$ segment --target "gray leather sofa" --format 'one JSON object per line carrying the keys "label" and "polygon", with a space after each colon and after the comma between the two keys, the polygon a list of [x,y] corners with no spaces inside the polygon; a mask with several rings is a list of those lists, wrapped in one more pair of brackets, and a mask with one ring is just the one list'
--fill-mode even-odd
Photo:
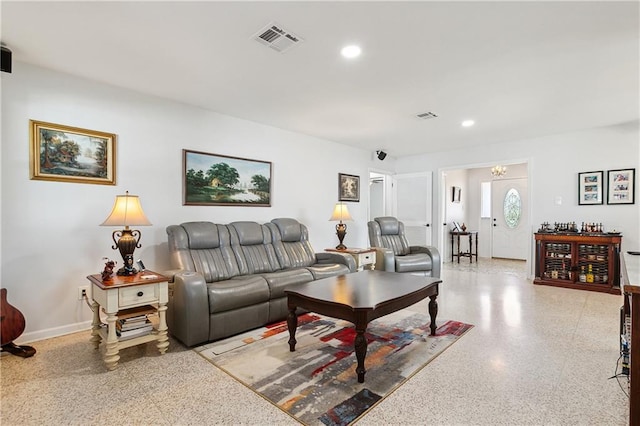
{"label": "gray leather sofa", "polygon": [[314,253],[308,238],[308,228],[292,218],[279,218],[265,224],[253,222],[235,222],[228,224],[216,224],[209,222],[189,222],[167,227],[168,244],[173,270],[166,273],[170,276],[167,318],[170,333],[188,346],[216,340],[286,318],[288,312],[284,289],[288,286],[352,272],[356,269],[355,261],[351,256],[338,253]]}
{"label": "gray leather sofa", "polygon": [[388,217],[378,217],[368,223],[369,238],[371,247],[376,249],[376,270],[417,274],[440,278],[441,261],[439,251],[434,246],[410,246],[405,235],[404,224],[396,218],[387,216]]}

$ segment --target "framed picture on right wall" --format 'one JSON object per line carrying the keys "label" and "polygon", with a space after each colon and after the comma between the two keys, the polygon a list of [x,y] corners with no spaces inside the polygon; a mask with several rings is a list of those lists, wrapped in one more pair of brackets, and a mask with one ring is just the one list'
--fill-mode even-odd
{"label": "framed picture on right wall", "polygon": [[635,192],[635,169],[622,169],[620,170],[608,170],[607,175],[608,188],[607,199],[607,204],[634,204]]}
{"label": "framed picture on right wall", "polygon": [[578,181],[579,179],[578,190],[579,197],[578,204],[581,205],[592,205],[603,204],[603,171],[594,171],[590,172],[578,173]]}

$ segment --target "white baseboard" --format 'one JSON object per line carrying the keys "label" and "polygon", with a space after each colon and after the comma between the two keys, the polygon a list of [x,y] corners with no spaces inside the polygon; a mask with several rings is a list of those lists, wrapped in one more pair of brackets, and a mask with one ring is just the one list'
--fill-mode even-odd
{"label": "white baseboard", "polygon": [[18,345],[25,344],[42,340],[56,337],[90,329],[92,321],[86,321],[84,322],[78,323],[32,332],[22,334],[14,343]]}

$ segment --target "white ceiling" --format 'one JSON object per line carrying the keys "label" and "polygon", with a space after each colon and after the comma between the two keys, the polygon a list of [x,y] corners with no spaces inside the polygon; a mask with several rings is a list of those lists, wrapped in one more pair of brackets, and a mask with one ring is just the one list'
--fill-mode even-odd
{"label": "white ceiling", "polygon": [[[626,2],[168,2],[1,2],[1,42],[13,51],[13,59],[201,107],[218,112],[374,151],[383,148],[394,157],[469,147],[633,121],[639,119],[639,2]],[[304,43],[282,54],[252,40],[252,36],[272,20],[304,39]],[[360,58],[349,61],[338,55],[342,46],[355,42],[364,49]],[[414,115],[428,111],[436,113],[438,118],[422,121]],[[464,119],[475,119],[475,127],[461,128]]]}

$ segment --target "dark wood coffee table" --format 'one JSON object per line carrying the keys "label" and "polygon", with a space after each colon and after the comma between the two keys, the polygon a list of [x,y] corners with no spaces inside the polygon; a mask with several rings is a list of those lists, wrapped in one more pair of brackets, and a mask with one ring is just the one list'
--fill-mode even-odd
{"label": "dark wood coffee table", "polygon": [[364,365],[367,349],[367,343],[364,334],[369,322],[412,305],[427,297],[430,298],[428,309],[431,321],[431,335],[436,335],[437,297],[441,280],[437,278],[423,277],[391,272],[366,270],[360,272],[323,279],[285,289],[288,299],[288,314],[287,321],[290,338],[288,342],[290,346],[290,351],[295,351],[297,322],[296,310],[298,307],[324,315],[349,321],[355,325],[356,336],[354,344],[357,361],[356,371],[359,383],[363,383],[366,370]]}

